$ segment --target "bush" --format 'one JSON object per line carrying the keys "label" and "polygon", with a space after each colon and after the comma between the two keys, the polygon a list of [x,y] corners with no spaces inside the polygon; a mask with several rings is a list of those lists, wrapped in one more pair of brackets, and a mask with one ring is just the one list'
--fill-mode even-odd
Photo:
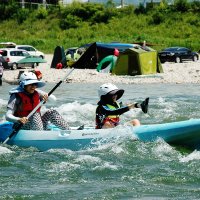
{"label": "bush", "polygon": [[70,15],[77,16],[77,17],[83,19],[81,20],[87,21],[91,19],[94,16],[96,12],[101,11],[105,9],[103,5],[99,4],[83,3],[82,3],[75,2],[70,5],[69,5],[62,9],[61,13],[61,17],[64,18],[68,16],[66,15]]}
{"label": "bush", "polygon": [[16,16],[18,24],[22,24],[29,16],[29,10],[27,9],[22,9],[20,8],[17,13]]}
{"label": "bush", "polygon": [[60,20],[60,28],[64,30],[67,29],[72,28],[76,28],[78,27],[80,22],[81,22],[81,19],[79,17],[71,15],[70,13],[68,16],[63,19]]}
{"label": "bush", "polygon": [[173,7],[175,11],[186,12],[189,10],[190,6],[190,4],[186,1],[188,0],[175,0],[174,5]]}
{"label": "bush", "polygon": [[191,9],[195,12],[200,12],[200,1],[195,1],[191,2]]}
{"label": "bush", "polygon": [[36,12],[36,18],[39,19],[45,19],[48,15],[48,13],[46,9],[42,6],[42,7],[39,8]]}
{"label": "bush", "polygon": [[97,11],[93,17],[92,16],[91,22],[94,23],[108,23],[109,20],[118,15],[119,14],[115,11],[116,9],[115,10],[111,9],[106,9],[102,11]]}
{"label": "bush", "polygon": [[195,16],[192,16],[188,17],[186,21],[189,25],[193,25],[197,27],[199,26],[200,28],[200,20]]}
{"label": "bush", "polygon": [[16,14],[20,8],[19,5],[20,4],[18,4],[13,0],[9,0],[11,1],[7,1],[3,3],[0,3],[0,9],[1,19],[4,20],[11,18],[16,15]]}
{"label": "bush", "polygon": [[27,43],[29,43],[34,46],[44,45],[45,44],[45,40],[41,39],[35,39],[35,38],[31,40]]}
{"label": "bush", "polygon": [[164,15],[160,12],[155,12],[152,16],[151,21],[150,19],[149,23],[152,24],[158,25],[164,21]]}
{"label": "bush", "polygon": [[168,1],[164,0],[160,2],[159,7],[158,5],[155,9],[161,12],[162,12],[166,13],[170,11],[170,7],[167,2]]}
{"label": "bush", "polygon": [[114,8],[115,6],[115,2],[114,4],[113,0],[108,0],[106,4],[106,7],[109,8]]}
{"label": "bush", "polygon": [[[75,2],[70,5],[69,5],[62,9],[61,16],[61,28],[64,29],[71,27],[76,28],[80,21],[90,22],[95,23],[107,23],[113,16],[117,16],[118,14],[117,9],[113,8],[106,8],[101,4],[83,3],[79,3]],[[73,19],[73,25],[72,22],[71,22]]]}
{"label": "bush", "polygon": [[147,11],[143,4],[139,4],[139,5],[135,10],[135,14],[145,14]]}
{"label": "bush", "polygon": [[134,14],[135,8],[133,5],[130,5],[126,6],[118,10],[118,11],[122,16],[126,16],[129,15]]}

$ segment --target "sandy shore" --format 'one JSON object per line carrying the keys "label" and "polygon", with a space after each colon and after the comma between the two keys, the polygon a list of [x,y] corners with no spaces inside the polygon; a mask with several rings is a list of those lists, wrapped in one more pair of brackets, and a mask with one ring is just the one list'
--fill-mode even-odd
{"label": "sandy shore", "polygon": [[[189,61],[182,63],[165,63],[161,66],[163,66],[164,73],[161,73],[152,75],[130,76],[120,76],[112,75],[105,73],[99,73],[95,70],[85,69],[75,69],[68,79],[68,82],[95,83],[104,83],[108,82],[117,83],[133,84],[142,83],[178,83],[176,84],[183,83],[200,83],[200,59],[196,62]],[[66,75],[69,69],[60,69],[62,70],[55,69],[51,69],[50,67],[53,55],[48,54],[44,56],[48,63],[40,64],[37,68],[43,73],[43,81],[48,82],[57,82],[63,79]],[[20,70],[28,71],[32,69],[28,68],[27,69],[13,70],[4,70],[3,81],[10,83],[16,83],[18,75]]]}

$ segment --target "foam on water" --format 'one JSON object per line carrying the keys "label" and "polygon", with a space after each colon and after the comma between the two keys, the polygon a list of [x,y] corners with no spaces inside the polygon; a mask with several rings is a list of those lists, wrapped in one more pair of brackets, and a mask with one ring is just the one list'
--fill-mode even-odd
{"label": "foam on water", "polygon": [[2,99],[0,99],[0,122],[3,121],[5,121],[5,115],[6,109],[7,101],[6,101]]}
{"label": "foam on water", "polygon": [[4,108],[7,104],[7,101],[0,98],[0,110],[3,106]]}
{"label": "foam on water", "polygon": [[187,162],[185,163],[196,160],[200,160],[200,151],[195,151],[197,150],[194,151],[191,153],[187,155],[182,157],[179,159],[181,163],[182,162]]}
{"label": "foam on water", "polygon": [[92,141],[93,147],[90,147],[85,150],[90,151],[92,151],[97,150],[95,151],[102,150],[111,150],[111,148],[113,152],[123,152],[124,150],[122,146],[121,145],[128,140],[134,141],[137,140],[137,136],[133,134],[132,127],[130,126],[118,126],[113,129],[110,129],[108,137],[103,138],[99,139],[95,139]]}
{"label": "foam on water", "polygon": [[114,145],[116,146],[112,146],[111,150],[114,154],[118,154],[125,153],[128,151],[124,151],[126,150],[122,147],[118,145]]}
{"label": "foam on water", "polygon": [[158,100],[157,105],[159,106],[158,110],[159,108],[159,111],[157,111],[157,118],[160,118],[158,117],[162,118],[164,117],[165,119],[174,117],[174,115],[176,115],[177,104],[175,102],[169,101],[169,100],[165,98],[159,97]]}
{"label": "foam on water", "polygon": [[80,104],[79,102],[75,101],[74,102],[65,104],[63,104],[57,108],[57,111],[70,123],[79,122],[79,125],[81,125],[83,124],[87,126],[94,126],[95,114],[95,112],[96,106],[91,104],[85,103],[87,104]]}
{"label": "foam on water", "polygon": [[108,169],[113,171],[117,171],[119,168],[119,166],[113,164],[108,162],[105,162],[101,164],[101,165],[93,167],[92,170],[97,171],[104,171],[105,169],[108,170]]}
{"label": "foam on water", "polygon": [[156,143],[155,144],[152,149],[152,153],[156,155],[154,156],[160,159],[159,160],[165,161],[169,161],[175,159],[177,159],[177,156],[179,156],[179,154],[174,147],[171,146],[163,140],[162,139],[158,139]]}
{"label": "foam on water", "polygon": [[14,152],[9,149],[5,147],[0,146],[0,155],[4,154],[8,154]]}
{"label": "foam on water", "polygon": [[73,171],[81,167],[81,165],[79,164],[68,162],[63,162],[65,161],[59,163],[55,163],[50,166],[49,172],[57,173],[64,172],[68,172]]}
{"label": "foam on water", "polygon": [[75,159],[75,162],[80,163],[86,163],[87,165],[101,163],[102,162],[101,158],[95,156],[87,155],[79,155],[79,157]]}

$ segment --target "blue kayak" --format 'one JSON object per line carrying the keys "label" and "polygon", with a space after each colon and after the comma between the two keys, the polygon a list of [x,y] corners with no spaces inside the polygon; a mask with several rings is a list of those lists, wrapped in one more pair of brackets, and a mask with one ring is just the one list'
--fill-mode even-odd
{"label": "blue kayak", "polygon": [[[142,125],[137,127],[129,126],[119,126],[115,128],[111,129],[95,129],[92,127],[86,127],[82,130],[78,130],[75,127],[70,130],[60,130],[52,126],[50,130],[45,131],[25,130],[21,130],[12,138],[6,144],[12,145],[16,145],[20,147],[35,147],[42,151],[50,149],[59,148],[64,148],[69,149],[75,151],[95,146],[100,141],[104,143],[114,139],[114,138],[123,136],[129,134],[133,135],[135,139],[145,142],[151,142],[155,141],[160,138],[172,145],[178,145],[186,147],[193,150],[196,149],[200,149],[200,119],[193,119],[184,121],[168,123],[147,125]],[[13,124],[9,122],[4,123],[0,124],[0,141],[3,142],[9,135],[12,131],[12,126]]]}

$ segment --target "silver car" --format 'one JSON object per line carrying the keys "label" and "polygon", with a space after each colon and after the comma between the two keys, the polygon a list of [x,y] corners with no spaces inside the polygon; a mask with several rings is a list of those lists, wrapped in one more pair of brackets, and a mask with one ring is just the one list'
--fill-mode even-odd
{"label": "silver car", "polygon": [[37,56],[43,58],[44,60],[45,55],[44,57],[44,53],[38,50],[32,46],[28,45],[16,45],[15,48],[17,49],[21,49],[26,50],[29,54],[33,56]]}
{"label": "silver car", "polygon": [[13,70],[23,67],[30,67],[34,68],[35,67],[35,63],[19,64],[17,62],[24,58],[28,57],[29,56],[31,55],[26,51],[24,50],[12,49],[6,48],[2,48],[1,50],[0,48],[1,54],[7,63],[8,64],[8,68]]}

